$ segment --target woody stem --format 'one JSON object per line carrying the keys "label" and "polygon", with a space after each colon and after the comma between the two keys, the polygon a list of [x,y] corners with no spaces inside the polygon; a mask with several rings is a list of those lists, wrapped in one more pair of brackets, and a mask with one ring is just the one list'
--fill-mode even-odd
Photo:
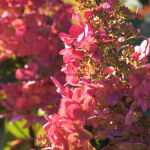
{"label": "woody stem", "polygon": [[33,130],[31,125],[29,128],[30,139],[30,143],[31,149],[34,148],[35,148],[35,144],[34,143],[35,139],[35,135]]}

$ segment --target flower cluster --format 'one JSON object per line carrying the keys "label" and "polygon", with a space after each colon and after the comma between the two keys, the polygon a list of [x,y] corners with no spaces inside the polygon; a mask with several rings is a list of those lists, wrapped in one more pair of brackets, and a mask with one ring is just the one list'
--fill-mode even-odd
{"label": "flower cluster", "polygon": [[[59,52],[63,57],[64,64],[61,69],[66,75],[66,84],[63,85],[59,83],[57,79],[53,77],[51,79],[57,88],[57,92],[62,96],[58,114],[46,116],[47,123],[43,126],[51,143],[50,147],[47,149],[60,150],[85,150],[89,149],[94,150],[95,148],[105,150],[135,150],[133,149],[144,150],[150,149],[150,145],[149,141],[150,137],[150,124],[149,112],[150,104],[149,100],[150,94],[150,83],[149,79],[150,75],[150,66],[147,64],[148,60],[147,58],[150,54],[150,39],[145,39],[140,46],[134,46],[134,40],[141,38],[139,30],[135,29],[130,22],[136,15],[128,10],[126,7],[120,5],[118,0],[77,0],[79,3],[79,9],[84,15],[84,22],[78,12],[73,11],[73,18],[75,18],[78,24],[70,27],[69,34],[64,33],[60,33],[60,39],[64,42],[65,48]],[[106,146],[101,146],[102,141]]]}
{"label": "flower cluster", "polygon": [[72,5],[67,4],[60,0],[4,0],[0,2],[0,64],[8,60],[16,59],[20,58],[23,62],[21,65],[15,64],[16,65],[14,73],[15,79],[12,83],[4,83],[2,79],[0,84],[1,88],[1,100],[2,106],[6,107],[6,112],[0,116],[3,117],[10,117],[12,122],[23,119],[23,118],[28,121],[25,127],[31,126],[35,122],[43,123],[44,119],[40,116],[39,111],[43,111],[49,114],[56,113],[58,109],[60,96],[56,93],[56,89],[50,80],[49,76],[53,75],[63,82],[65,76],[59,70],[61,67],[61,57],[59,56],[59,52],[63,47],[62,41],[58,37],[60,32],[68,30],[71,25],[71,20],[70,22],[71,14],[70,9]]}

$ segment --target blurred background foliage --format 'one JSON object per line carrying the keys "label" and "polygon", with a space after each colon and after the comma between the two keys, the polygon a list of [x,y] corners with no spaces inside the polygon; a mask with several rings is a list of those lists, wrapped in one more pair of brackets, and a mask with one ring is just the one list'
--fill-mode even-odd
{"label": "blurred background foliage", "polygon": [[[27,141],[29,140],[29,130],[27,129],[23,129],[23,126],[25,122],[25,120],[15,122],[14,124],[9,124],[9,122],[7,118],[5,119],[1,119],[0,122],[0,150],[29,150],[30,148],[29,149],[30,146]],[[142,20],[137,19],[132,21],[136,28],[140,28],[142,36],[150,37],[150,7],[149,5],[150,1],[148,0],[121,0],[121,4],[122,3],[128,7],[129,7],[129,9],[135,12],[140,13],[141,19]],[[11,57],[13,58],[10,58],[0,64],[0,82],[2,81],[6,83],[9,82],[13,82],[16,80],[15,77],[15,70],[20,67],[21,67],[25,64],[25,60],[15,57]],[[43,131],[42,127],[40,125],[36,124],[35,125],[33,128],[36,132],[37,134],[36,136],[40,135]],[[76,8],[77,4],[75,1],[76,0],[63,0],[67,3],[72,3],[73,7]],[[99,141],[98,143],[94,143],[95,145],[95,147],[102,147],[99,145]],[[2,113],[4,109],[0,105],[0,113]],[[37,148],[37,150],[39,149],[41,148]]]}

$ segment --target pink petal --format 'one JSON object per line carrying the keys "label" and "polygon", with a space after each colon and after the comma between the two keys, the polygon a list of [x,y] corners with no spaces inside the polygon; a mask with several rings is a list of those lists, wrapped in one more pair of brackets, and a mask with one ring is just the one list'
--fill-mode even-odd
{"label": "pink petal", "polygon": [[66,49],[62,49],[59,53],[61,55],[65,55],[71,50],[67,48]]}
{"label": "pink petal", "polygon": [[67,34],[62,32],[59,34],[60,39],[63,41],[65,41],[66,38],[70,38],[71,37]]}
{"label": "pink petal", "polygon": [[71,38],[77,38],[83,31],[83,27],[82,27],[78,25],[73,25],[70,29],[69,31]]}
{"label": "pink petal", "polygon": [[107,2],[112,3],[118,3],[120,1],[118,0],[107,0]]}
{"label": "pink petal", "polygon": [[122,93],[118,92],[114,93],[113,93],[107,94],[106,99],[106,100],[108,104],[113,106],[116,105],[117,101],[122,97]]}
{"label": "pink petal", "polygon": [[76,131],[75,133],[73,133],[69,134],[68,139],[69,143],[73,143],[73,144],[77,143],[78,139],[79,139],[78,134]]}
{"label": "pink petal", "polygon": [[141,50],[140,46],[135,46],[134,49],[136,53],[141,53],[142,50]]}
{"label": "pink petal", "polygon": [[62,85],[53,77],[51,77],[51,79],[55,85],[56,87],[60,87],[61,89]]}
{"label": "pink petal", "polygon": [[85,117],[85,115],[83,111],[81,106],[78,104],[72,104],[67,107],[68,113],[68,115],[70,118],[79,120],[84,121]]}
{"label": "pink petal", "polygon": [[73,53],[72,54],[74,58],[82,58],[83,57],[83,53],[79,51],[73,51]]}
{"label": "pink petal", "polygon": [[93,13],[92,15],[92,11],[86,11],[84,14],[84,18],[88,20],[91,16],[92,18]]}
{"label": "pink petal", "polygon": [[85,26],[85,37],[88,35],[89,27],[87,23]]}
{"label": "pink petal", "polygon": [[146,58],[146,54],[145,53],[141,53],[140,57],[139,55],[139,60],[142,60],[145,56]]}
{"label": "pink petal", "polygon": [[73,121],[69,120],[66,120],[63,124],[63,126],[62,127],[69,133],[73,133],[71,132],[75,131],[75,129]]}
{"label": "pink petal", "polygon": [[77,101],[78,101],[78,100],[82,95],[83,93],[81,89],[79,88],[75,88],[73,92],[73,99]]}
{"label": "pink petal", "polygon": [[125,124],[127,125],[131,125],[132,123],[132,115],[133,111],[131,109],[127,114],[125,118]]}
{"label": "pink petal", "polygon": [[78,76],[72,75],[66,75],[66,82],[70,84],[77,84],[79,81],[80,80]]}
{"label": "pink petal", "polygon": [[16,19],[12,21],[12,26],[15,28],[17,28],[24,25],[24,23],[22,19]]}
{"label": "pink petal", "polygon": [[99,11],[103,9],[102,5],[101,5],[97,7],[96,10],[97,11]]}
{"label": "pink petal", "polygon": [[146,101],[144,101],[144,104],[143,102],[141,107],[143,112],[146,112],[148,108],[148,105]]}
{"label": "pink petal", "polygon": [[104,74],[106,74],[110,75],[114,74],[115,70],[115,68],[111,66],[108,67],[104,69]]}
{"label": "pink petal", "polygon": [[99,50],[98,49],[97,45],[93,43],[94,44],[90,44],[88,48],[89,53],[90,52],[95,51]]}
{"label": "pink petal", "polygon": [[24,119],[26,116],[27,115],[20,114],[20,115],[13,117],[9,122],[9,124],[11,124],[17,121]]}
{"label": "pink petal", "polygon": [[29,77],[33,75],[33,73],[29,70],[27,70],[23,68],[18,68],[16,71],[16,75],[15,73],[16,78],[20,80],[25,79],[31,78]]}
{"label": "pink petal", "polygon": [[149,56],[150,54],[150,44],[148,44],[145,52],[146,56]]}
{"label": "pink petal", "polygon": [[48,121],[45,125],[44,123],[43,129],[48,133],[49,133],[49,130],[51,126],[49,122]]}
{"label": "pink petal", "polygon": [[28,99],[24,97],[20,97],[16,99],[16,107],[19,109],[26,109],[28,106]]}
{"label": "pink petal", "polygon": [[147,44],[147,40],[145,40],[141,43],[140,47],[142,51],[140,51],[144,53],[146,49]]}
{"label": "pink petal", "polygon": [[114,9],[112,5],[106,2],[102,4],[102,8],[107,11],[112,11]]}
{"label": "pink petal", "polygon": [[139,59],[140,53],[134,52],[136,53],[133,53],[131,57],[135,59]]}
{"label": "pink petal", "polygon": [[82,33],[78,36],[77,41],[78,42],[82,41],[82,40],[84,37],[84,32]]}
{"label": "pink petal", "polygon": [[136,112],[132,110],[129,110],[129,111],[126,116],[125,119],[125,123],[126,125],[130,125],[134,122],[138,121],[142,114],[140,112]]}
{"label": "pink petal", "polygon": [[76,13],[76,20],[81,26],[83,24],[81,16],[79,13]]}

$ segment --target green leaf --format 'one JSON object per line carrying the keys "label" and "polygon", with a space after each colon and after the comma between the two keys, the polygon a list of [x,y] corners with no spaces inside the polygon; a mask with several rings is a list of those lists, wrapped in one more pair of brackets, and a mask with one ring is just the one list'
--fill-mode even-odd
{"label": "green leaf", "polygon": [[9,132],[17,138],[21,139],[25,139],[29,137],[29,132],[28,128],[25,128],[24,130],[23,126],[25,125],[26,121],[25,120],[14,122],[16,123],[10,124],[9,125],[9,120],[7,119],[5,119],[5,124],[6,132]]}
{"label": "green leaf", "polygon": [[36,137],[37,137],[41,134],[44,133],[45,130],[44,130],[42,125],[37,123],[36,123],[32,126]]}

